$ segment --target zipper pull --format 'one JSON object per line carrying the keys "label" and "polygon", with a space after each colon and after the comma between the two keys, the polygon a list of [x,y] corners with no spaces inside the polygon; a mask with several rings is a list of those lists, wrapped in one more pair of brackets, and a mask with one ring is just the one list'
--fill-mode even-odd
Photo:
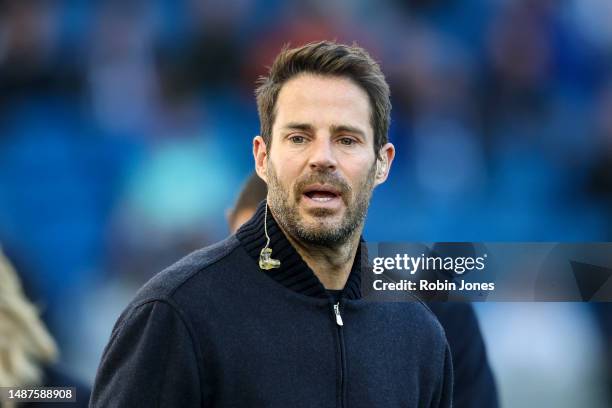
{"label": "zipper pull", "polygon": [[336,319],[336,322],[338,326],[343,326],[343,321],[340,313],[339,302],[335,304],[334,304],[333,308]]}

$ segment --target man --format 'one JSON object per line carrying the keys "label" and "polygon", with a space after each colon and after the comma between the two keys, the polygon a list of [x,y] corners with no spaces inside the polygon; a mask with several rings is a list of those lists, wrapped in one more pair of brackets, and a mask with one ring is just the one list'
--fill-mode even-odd
{"label": "man", "polygon": [[379,303],[360,301],[359,244],[372,189],[387,178],[395,153],[387,138],[390,111],[389,90],[379,67],[362,48],[321,41],[293,49],[284,49],[276,58],[267,77],[261,80],[256,93],[262,133],[252,141],[256,172],[268,184],[267,205],[263,202],[252,218],[228,239],[192,254],[150,280],[117,321],[99,368],[90,406],[267,407],[450,407],[452,391],[452,362],[443,330],[431,312],[419,302]]}
{"label": "man", "polygon": [[[494,408],[498,406],[497,392],[493,374],[488,362],[487,354],[477,318],[471,303],[441,302],[428,302],[427,304],[445,330],[452,356],[454,378],[452,404],[453,408]],[[251,218],[256,211],[258,204],[266,198],[267,192],[267,186],[263,180],[254,173],[249,176],[243,187],[233,208],[229,210],[227,216],[230,230],[233,234],[247,221]]]}

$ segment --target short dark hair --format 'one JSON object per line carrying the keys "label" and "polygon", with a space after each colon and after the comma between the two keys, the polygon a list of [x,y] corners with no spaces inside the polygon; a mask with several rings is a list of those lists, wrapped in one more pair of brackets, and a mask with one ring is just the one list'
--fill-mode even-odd
{"label": "short dark hair", "polygon": [[371,116],[370,120],[374,133],[374,149],[377,157],[382,146],[388,142],[388,132],[391,108],[389,87],[378,63],[362,48],[354,44],[350,46],[329,41],[321,41],[308,44],[295,48],[284,47],[274,61],[267,76],[262,77],[257,81],[256,96],[262,136],[267,146],[271,146],[272,136],[272,129],[275,118],[275,107],[281,87],[290,79],[302,73],[308,73],[349,78],[364,90],[369,98],[371,109]]}

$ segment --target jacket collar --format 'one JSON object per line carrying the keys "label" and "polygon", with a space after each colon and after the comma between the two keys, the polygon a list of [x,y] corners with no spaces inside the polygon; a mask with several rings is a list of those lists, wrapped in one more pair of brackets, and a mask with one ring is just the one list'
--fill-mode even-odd
{"label": "jacket collar", "polygon": [[[281,261],[280,268],[261,271],[287,288],[294,291],[308,296],[320,298],[329,298],[325,288],[317,277],[290,243],[278,225],[268,207],[267,227],[270,243],[269,247],[273,249],[272,257]],[[263,227],[266,201],[262,201],[258,206],[254,216],[248,221],[236,232],[236,236],[253,260],[258,263],[261,249],[266,245],[266,239]],[[342,297],[350,299],[361,299],[361,273],[360,269],[361,257],[361,245],[359,245],[352,268],[342,293]]]}

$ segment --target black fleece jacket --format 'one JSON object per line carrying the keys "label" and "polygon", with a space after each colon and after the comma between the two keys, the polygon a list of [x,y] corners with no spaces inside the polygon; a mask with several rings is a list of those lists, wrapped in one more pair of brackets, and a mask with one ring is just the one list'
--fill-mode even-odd
{"label": "black fleece jacket", "polygon": [[356,261],[339,302],[335,303],[317,278],[289,243],[269,213],[268,228],[274,258],[281,259],[281,268],[261,271],[256,260],[265,243],[262,205],[254,217],[233,236],[211,247],[195,252],[159,274],[143,287],[116,323],[99,367],[90,407],[351,407],[450,407],[452,394],[452,363],[448,345],[442,328],[429,309],[419,302],[395,303],[377,303],[361,300],[359,265]]}

